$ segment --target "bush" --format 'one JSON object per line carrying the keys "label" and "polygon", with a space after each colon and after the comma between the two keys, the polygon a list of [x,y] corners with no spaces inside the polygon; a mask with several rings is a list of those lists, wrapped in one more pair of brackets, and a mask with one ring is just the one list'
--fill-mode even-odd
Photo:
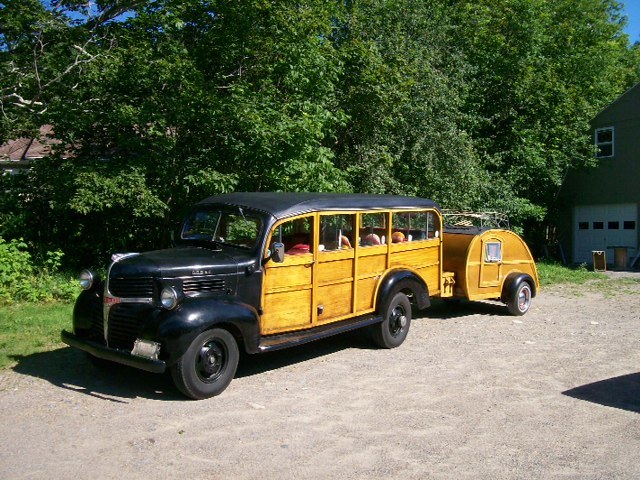
{"label": "bush", "polygon": [[76,280],[59,272],[63,253],[59,250],[48,252],[42,266],[36,266],[29,252],[27,244],[21,239],[13,239],[7,242],[0,236],[0,305],[8,305],[19,301],[36,302],[44,302],[57,300],[70,301],[76,297],[79,291],[79,287]]}

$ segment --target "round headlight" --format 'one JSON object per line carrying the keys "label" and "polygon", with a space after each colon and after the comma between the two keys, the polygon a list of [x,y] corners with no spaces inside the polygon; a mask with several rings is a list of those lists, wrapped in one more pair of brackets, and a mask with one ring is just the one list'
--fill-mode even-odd
{"label": "round headlight", "polygon": [[165,287],[161,292],[161,303],[164,308],[170,310],[174,309],[178,303],[178,295],[176,291],[173,287]]}
{"label": "round headlight", "polygon": [[91,289],[94,284],[95,280],[95,276],[94,275],[91,271],[87,270],[83,270],[80,275],[79,280],[81,287],[85,290],[87,290]]}

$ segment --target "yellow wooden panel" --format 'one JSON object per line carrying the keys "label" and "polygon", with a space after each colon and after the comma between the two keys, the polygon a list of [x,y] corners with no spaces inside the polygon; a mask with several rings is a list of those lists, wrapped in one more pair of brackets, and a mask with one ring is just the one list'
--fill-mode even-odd
{"label": "yellow wooden panel", "polygon": [[312,264],[307,265],[298,265],[288,266],[284,269],[274,268],[269,268],[265,270],[264,283],[265,292],[269,292],[275,290],[285,287],[310,287],[312,279]]}
{"label": "yellow wooden panel", "polygon": [[375,275],[380,274],[384,272],[386,268],[386,254],[384,255],[378,255],[362,257],[358,258],[358,277]]}
{"label": "yellow wooden panel", "polygon": [[392,253],[390,267],[399,265],[413,267],[419,267],[436,264],[438,263],[440,250],[438,245],[434,245],[433,247],[422,248]]}
{"label": "yellow wooden panel", "polygon": [[353,282],[344,283],[318,287],[317,292],[317,305],[323,307],[323,313],[318,315],[318,323],[326,323],[336,318],[348,315],[352,313],[352,298]]}
{"label": "yellow wooden panel", "polygon": [[375,290],[378,279],[376,278],[368,278],[366,279],[358,280],[357,284],[357,288],[356,309],[358,313],[374,308],[374,298]]}
{"label": "yellow wooden panel", "polygon": [[439,265],[429,266],[430,267],[422,268],[417,270],[418,273],[425,282],[428,288],[429,294],[430,296],[439,294],[441,289],[440,283],[441,285],[440,270]]}
{"label": "yellow wooden panel", "polygon": [[285,331],[307,328],[311,326],[311,289],[303,289],[267,294],[264,298],[264,312],[261,322],[261,333],[266,334],[277,333]]}
{"label": "yellow wooden panel", "polygon": [[319,262],[317,270],[318,278],[317,282],[319,285],[344,280],[352,280],[353,274],[353,259],[343,259],[345,260],[340,260],[328,262]]}

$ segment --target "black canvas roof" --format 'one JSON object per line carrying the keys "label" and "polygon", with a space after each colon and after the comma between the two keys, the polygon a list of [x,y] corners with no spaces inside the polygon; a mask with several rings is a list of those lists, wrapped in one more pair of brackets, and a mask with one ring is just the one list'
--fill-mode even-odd
{"label": "black canvas roof", "polygon": [[358,194],[279,192],[238,192],[213,196],[199,202],[199,204],[221,204],[245,207],[265,212],[278,219],[316,211],[336,210],[337,211],[371,209],[389,209],[440,208],[435,202],[424,198],[392,195]]}

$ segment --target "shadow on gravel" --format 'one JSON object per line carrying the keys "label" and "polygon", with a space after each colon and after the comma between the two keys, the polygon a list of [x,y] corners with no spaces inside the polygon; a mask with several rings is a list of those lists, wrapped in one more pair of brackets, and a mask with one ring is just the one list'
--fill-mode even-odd
{"label": "shadow on gravel", "polygon": [[112,402],[128,404],[127,400],[139,397],[160,400],[178,400],[184,398],[174,389],[169,375],[158,375],[111,363],[108,367],[97,367],[83,352],[66,347],[51,351],[13,357],[18,363],[12,368],[15,372],[43,379],[58,387]]}
{"label": "shadow on gravel", "polygon": [[422,314],[431,319],[440,319],[444,320],[474,315],[510,316],[505,305],[500,303],[477,302],[459,299],[436,299],[432,301],[432,306],[424,311]]}
{"label": "shadow on gravel", "polygon": [[568,390],[562,393],[567,396],[615,408],[631,411],[636,413],[640,413],[640,372],[637,373],[616,377],[581,386]]}
{"label": "shadow on gravel", "polygon": [[236,376],[238,378],[250,376],[292,365],[328,355],[347,349],[363,349],[372,350],[377,348],[374,344],[366,328],[345,333],[294,347],[267,353],[252,355],[242,355]]}
{"label": "shadow on gravel", "polygon": [[[112,402],[127,403],[127,399],[142,398],[167,401],[184,400],[173,384],[169,374],[159,375],[113,363],[108,363],[102,366],[91,361],[85,353],[68,347],[24,356],[12,356],[17,363],[12,369],[18,373],[43,379],[58,387]],[[367,331],[361,330],[346,333],[293,348],[263,354],[249,355],[242,355],[235,378],[248,377],[331,354],[349,348],[375,349]]]}

